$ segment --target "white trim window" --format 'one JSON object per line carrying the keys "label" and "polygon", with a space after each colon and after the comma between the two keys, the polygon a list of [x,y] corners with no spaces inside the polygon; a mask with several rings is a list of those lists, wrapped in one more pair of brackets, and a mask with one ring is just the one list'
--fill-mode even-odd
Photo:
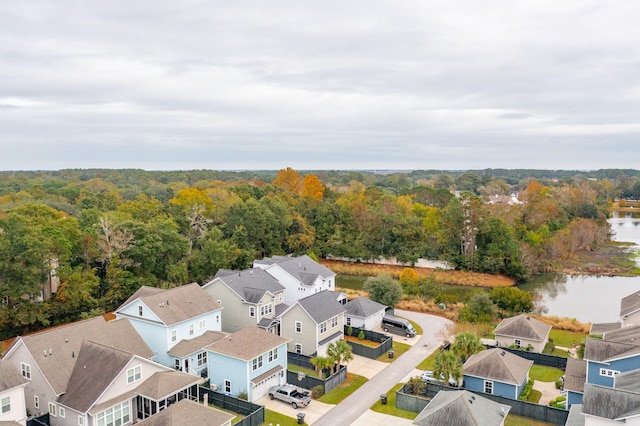
{"label": "white trim window", "polygon": [[320,334],[322,334],[326,333],[327,329],[327,322],[325,321],[320,324]]}
{"label": "white trim window", "polygon": [[174,361],[174,367],[176,370],[180,370],[181,368],[181,359],[177,358],[175,358]]}
{"label": "white trim window", "polygon": [[66,414],[66,411],[64,407],[59,407],[58,412],[59,417],[61,418],[65,418]]}
{"label": "white trim window", "polygon": [[139,364],[138,366],[128,369],[126,375],[127,373],[127,384],[131,384],[141,379],[141,367]]}
{"label": "white trim window", "polygon": [[272,313],[273,306],[272,303],[267,303],[269,304],[261,305],[260,308],[260,313],[261,317],[268,315]]}
{"label": "white trim window", "polygon": [[302,354],[302,344],[298,343],[296,343],[295,346],[295,352],[299,354]]}
{"label": "white trim window", "polygon": [[253,318],[255,317],[255,311],[256,313],[255,306],[249,306],[249,316]]}
{"label": "white trim window", "polygon": [[28,364],[21,362],[21,370],[22,376],[30,380],[31,380],[31,366]]}
{"label": "white trim window", "polygon": [[138,316],[142,317],[143,315],[143,307],[144,306],[140,305],[138,307]]}
{"label": "white trim window", "polygon": [[231,381],[227,379],[225,379],[224,382],[224,389],[225,393],[230,394],[231,394],[232,389],[231,385]]}
{"label": "white trim window", "polygon": [[177,330],[172,330],[171,333],[171,342],[176,342],[177,340]]}
{"label": "white trim window", "polygon": [[278,351],[277,349],[273,349],[268,352],[268,359],[269,363],[273,362],[273,361],[278,359]]}
{"label": "white trim window", "polygon": [[199,331],[200,330],[202,330],[206,328],[206,321],[205,319],[201,319],[198,324]]}
{"label": "white trim window", "polygon": [[197,356],[197,366],[200,367],[207,364],[207,353],[205,350],[204,352],[198,353]]}
{"label": "white trim window", "polygon": [[348,317],[347,315],[346,320],[346,324],[347,326],[351,326],[351,317]]}
{"label": "white trim window", "polygon": [[295,332],[298,333],[302,333],[302,323],[299,321],[295,321]]}
{"label": "white trim window", "polygon": [[514,346],[517,348],[521,348],[521,340],[519,339],[514,339]]}
{"label": "white trim window", "polygon": [[11,411],[11,401],[10,396],[8,396],[0,399],[0,413],[3,414],[8,412]]}
{"label": "white trim window", "polygon": [[338,317],[336,316],[331,319],[331,326],[332,328],[336,328],[338,325]]}
{"label": "white trim window", "polygon": [[263,354],[252,360],[252,370],[255,371],[263,366]]}
{"label": "white trim window", "polygon": [[489,394],[493,394],[493,381],[484,380],[484,392]]}
{"label": "white trim window", "polygon": [[39,396],[35,395],[34,396],[34,407],[37,409],[41,408],[40,407]]}
{"label": "white trim window", "polygon": [[124,425],[130,422],[130,412],[129,401],[125,401],[120,404],[118,404],[105,410],[101,412],[96,415],[96,426],[117,426]]}
{"label": "white trim window", "polygon": [[600,375],[602,376],[609,377],[613,377],[619,374],[620,372],[621,371],[607,369],[603,368],[600,368]]}
{"label": "white trim window", "polygon": [[57,415],[57,411],[56,408],[57,408],[55,404],[51,402],[49,402],[48,406],[49,414],[54,417],[58,416]]}
{"label": "white trim window", "polygon": [[195,324],[189,324],[188,329],[188,333],[190,336],[194,335],[195,331]]}
{"label": "white trim window", "polygon": [[84,426],[85,422],[84,421],[84,417],[81,415],[79,415],[78,418],[78,426]]}

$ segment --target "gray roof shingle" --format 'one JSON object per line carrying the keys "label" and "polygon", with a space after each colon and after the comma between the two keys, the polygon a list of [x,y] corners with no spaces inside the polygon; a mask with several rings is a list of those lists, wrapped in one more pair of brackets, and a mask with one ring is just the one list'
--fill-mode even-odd
{"label": "gray roof shingle", "polygon": [[318,276],[324,279],[337,275],[333,271],[315,261],[306,255],[296,257],[280,256],[275,256],[271,258],[266,258],[254,261],[254,265],[259,264],[269,265],[276,264],[304,284],[311,286]]}
{"label": "gray roof shingle", "polygon": [[615,389],[586,383],[583,398],[582,409],[583,413],[608,419],[623,419],[640,414],[640,394],[619,389]]}
{"label": "gray roof shingle", "polygon": [[290,339],[278,336],[256,326],[249,326],[241,329],[203,348],[212,352],[248,361],[270,350],[290,341]]}
{"label": "gray roof shingle", "polygon": [[603,340],[620,343],[627,343],[633,345],[640,346],[640,325],[634,325],[636,326],[631,326],[608,331],[603,334]]}
{"label": "gray roof shingle", "polygon": [[546,324],[541,321],[524,314],[523,314],[512,317],[503,319],[494,331],[494,335],[501,335],[538,341],[543,341],[547,336],[552,327],[550,325]]}
{"label": "gray roof shingle", "polygon": [[11,362],[5,361],[0,360],[0,392],[2,392],[22,385],[27,383],[29,381],[23,377],[16,367]]}
{"label": "gray roof shingle", "polygon": [[632,356],[640,355],[640,346],[633,344],[614,342],[591,338],[586,339],[584,358],[585,360],[601,362],[607,362],[614,359],[624,358]]}
{"label": "gray roof shingle", "polygon": [[[251,269],[240,271],[224,270],[222,269],[217,272],[214,278],[222,281],[233,291],[246,302],[251,303],[258,303],[267,291],[272,294],[276,294],[284,290],[284,286],[276,279],[261,268],[251,268]],[[210,284],[209,282],[205,287]]]}
{"label": "gray roof shingle", "polygon": [[463,366],[463,372],[464,374],[517,385],[520,385],[527,376],[533,361],[527,360],[509,352],[499,348],[487,349],[473,355],[467,360]]}
{"label": "gray roof shingle", "polygon": [[445,425],[468,426],[498,426],[502,424],[511,407],[507,405],[497,403],[488,399],[464,390],[458,391],[439,391],[431,401],[420,413],[411,424],[419,426],[440,426]]}
{"label": "gray roof shingle", "polygon": [[386,306],[379,303],[371,300],[365,297],[360,296],[350,301],[346,305],[346,310],[345,314],[351,316],[357,317],[366,318],[377,313],[386,309]]}
{"label": "gray roof shingle", "polygon": [[620,308],[620,317],[624,317],[636,311],[640,310],[640,291],[637,291],[621,299]]}
{"label": "gray roof shingle", "polygon": [[586,374],[587,364],[584,360],[572,358],[568,358],[567,361],[565,372],[564,389],[580,393],[583,393],[586,380]]}
{"label": "gray roof shingle", "polygon": [[584,426],[586,421],[585,417],[582,412],[582,404],[572,404],[569,413],[565,426]]}
{"label": "gray roof shingle", "polygon": [[338,302],[338,298],[342,297],[343,293],[328,290],[324,290],[301,299],[296,302],[308,313],[315,322],[319,324],[346,311],[346,306]]}
{"label": "gray roof shingle", "polygon": [[228,422],[236,416],[187,399],[183,399],[178,402],[170,406],[156,414],[146,419],[137,422],[137,425],[144,426],[180,426],[184,425],[197,426],[220,426],[230,423]]}
{"label": "gray roof shingle", "polygon": [[628,391],[640,394],[640,369],[637,369],[629,371],[620,373],[615,376],[614,381],[614,388]]}
{"label": "gray roof shingle", "polygon": [[609,331],[620,329],[622,325],[620,322],[616,322],[612,323],[592,323],[589,333],[591,335],[601,335]]}

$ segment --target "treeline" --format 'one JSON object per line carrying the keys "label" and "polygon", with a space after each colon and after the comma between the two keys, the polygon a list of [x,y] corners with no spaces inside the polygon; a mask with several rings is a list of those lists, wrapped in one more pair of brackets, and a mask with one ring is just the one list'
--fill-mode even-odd
{"label": "treeline", "polygon": [[[329,255],[365,259],[394,256],[410,264],[421,257],[446,260],[460,269],[504,274],[522,281],[535,273],[552,268],[554,260],[581,250],[591,250],[608,238],[608,202],[639,181],[636,175],[624,175],[625,179],[583,179],[539,181],[530,179],[513,184],[491,175],[469,172],[420,175],[413,173],[322,172],[304,173],[287,168],[280,171],[223,172],[205,171],[150,172],[141,170],[66,170],[55,172],[0,172],[0,338],[26,332],[34,329],[112,310],[142,285],[169,287],[195,281],[202,283],[211,278],[219,268],[241,269],[249,267],[254,259],[279,254],[312,253],[322,258]],[[61,281],[54,298],[36,303],[52,273]],[[522,204],[506,203],[514,192]]]}

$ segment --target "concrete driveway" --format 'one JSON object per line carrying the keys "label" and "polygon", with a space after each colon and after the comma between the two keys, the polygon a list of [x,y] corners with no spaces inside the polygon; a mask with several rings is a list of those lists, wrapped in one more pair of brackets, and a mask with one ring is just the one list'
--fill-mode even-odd
{"label": "concrete driveway", "polygon": [[256,401],[256,404],[262,405],[267,409],[283,414],[296,419],[298,413],[306,414],[304,419],[307,424],[312,424],[334,407],[336,405],[326,404],[313,399],[308,407],[293,409],[292,406],[281,401],[277,400],[271,400],[268,395]]}
{"label": "concrete driveway", "polygon": [[380,372],[391,364],[383,362],[357,355],[353,355],[354,359],[350,361],[347,365],[348,372],[362,376],[366,377],[367,379],[371,379]]}

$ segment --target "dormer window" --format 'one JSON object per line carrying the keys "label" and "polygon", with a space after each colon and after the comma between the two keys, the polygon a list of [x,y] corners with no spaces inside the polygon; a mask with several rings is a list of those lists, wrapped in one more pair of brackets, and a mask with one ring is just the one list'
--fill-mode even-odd
{"label": "dormer window", "polygon": [[143,316],[143,307],[144,306],[140,305],[138,307],[138,314],[139,316]]}

